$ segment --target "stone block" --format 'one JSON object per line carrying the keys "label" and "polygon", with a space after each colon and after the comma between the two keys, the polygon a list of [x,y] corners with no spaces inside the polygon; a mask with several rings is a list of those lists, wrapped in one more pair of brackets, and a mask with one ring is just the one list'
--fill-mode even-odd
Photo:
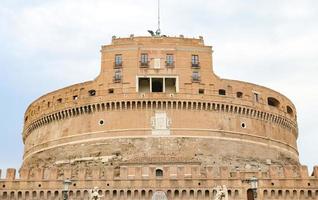
{"label": "stone block", "polygon": [[20,179],[23,180],[27,180],[29,177],[29,169],[27,168],[21,168],[19,172],[20,176]]}
{"label": "stone block", "polygon": [[300,174],[301,178],[308,178],[309,176],[308,171],[308,167],[303,165],[301,166],[300,167]]}
{"label": "stone block", "polygon": [[16,176],[16,169],[10,168],[8,170],[7,168],[6,179],[7,180],[15,180]]}
{"label": "stone block", "polygon": [[313,176],[316,178],[318,178],[318,166],[314,166],[313,171]]}

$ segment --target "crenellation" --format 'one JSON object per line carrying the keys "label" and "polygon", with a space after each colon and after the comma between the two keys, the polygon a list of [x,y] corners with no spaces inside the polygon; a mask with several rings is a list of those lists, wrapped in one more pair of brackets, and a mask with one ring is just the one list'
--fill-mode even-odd
{"label": "crenellation", "polygon": [[15,180],[16,178],[16,169],[12,168],[8,168],[10,169],[7,169],[6,174],[6,180]]}
{"label": "crenellation", "polygon": [[[314,166],[313,169],[312,176],[316,178],[318,178],[318,166]],[[1,170],[0,172],[1,174]]]}
{"label": "crenellation", "polygon": [[226,166],[222,166],[219,168],[220,172],[220,177],[221,179],[225,179],[229,178],[229,168]]}
{"label": "crenellation", "polygon": [[300,177],[303,178],[308,178],[310,176],[308,172],[308,167],[304,165],[301,165],[299,169],[300,171]]}

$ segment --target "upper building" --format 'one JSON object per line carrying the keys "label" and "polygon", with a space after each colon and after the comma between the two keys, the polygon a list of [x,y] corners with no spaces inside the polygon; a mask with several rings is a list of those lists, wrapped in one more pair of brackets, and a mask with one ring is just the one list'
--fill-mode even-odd
{"label": "upper building", "polygon": [[[159,36],[147,37],[119,38],[113,37],[110,45],[101,46],[101,70],[96,79],[64,88],[44,95],[33,102],[26,111],[23,138],[25,146],[22,166],[20,170],[20,180],[9,183],[9,189],[4,183],[2,194],[8,197],[12,194],[14,198],[31,198],[48,199],[61,197],[61,185],[66,178],[72,180],[70,197],[80,199],[87,198],[88,190],[98,185],[101,194],[110,199],[121,198],[128,199],[151,198],[154,192],[162,191],[171,199],[206,199],[216,196],[215,185],[227,185],[229,199],[252,199],[250,182],[251,178],[257,178],[259,185],[258,191],[260,199],[272,198],[277,199],[292,197],[303,198],[318,196],[317,180],[318,167],[310,177],[306,168],[299,163],[298,152],[296,143],[298,135],[296,108],[287,97],[269,88],[245,82],[219,78],[213,71],[212,47],[205,45],[202,37],[196,39],[192,38]],[[15,170],[8,170],[7,180],[14,180]],[[23,185],[23,180],[34,185]]]}
{"label": "upper building", "polygon": [[67,87],[42,96],[30,105],[26,112],[23,138],[25,149],[23,167],[46,167],[66,165],[73,163],[85,163],[85,165],[112,164],[127,162],[160,163],[164,161],[169,163],[182,162],[199,162],[206,165],[230,166],[236,168],[243,168],[248,164],[257,168],[265,166],[269,162],[277,164],[298,164],[296,110],[291,101],[279,93],[264,87],[244,82],[222,79],[215,75],[213,71],[212,47],[204,45],[203,38],[195,39],[180,37],[133,37],[127,38],[113,38],[112,44],[103,46],[101,50],[101,72],[95,80]]}

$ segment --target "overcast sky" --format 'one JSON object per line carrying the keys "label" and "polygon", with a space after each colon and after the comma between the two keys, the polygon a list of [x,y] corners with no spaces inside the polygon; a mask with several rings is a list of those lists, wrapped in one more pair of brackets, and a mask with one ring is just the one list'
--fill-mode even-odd
{"label": "overcast sky", "polygon": [[[21,137],[24,111],[29,104],[38,97],[50,91],[76,83],[88,80],[94,79],[99,72],[100,55],[99,51],[101,45],[110,43],[112,36],[127,37],[131,34],[140,35],[147,35],[147,29],[156,29],[157,23],[157,4],[156,0],[57,0],[53,1],[45,0],[0,0],[0,85],[1,93],[0,104],[1,108],[0,123],[0,168],[4,169],[10,167],[20,168],[22,160],[23,146]],[[188,37],[195,37],[204,36],[206,45],[212,45],[214,50],[214,71],[223,78],[238,79],[266,86],[283,93],[293,101],[297,108],[298,114],[299,134],[298,145],[302,164],[308,165],[311,172],[313,164],[318,164],[318,120],[317,116],[318,110],[318,0],[313,0],[161,0],[162,30],[165,35],[175,36],[182,34]]]}

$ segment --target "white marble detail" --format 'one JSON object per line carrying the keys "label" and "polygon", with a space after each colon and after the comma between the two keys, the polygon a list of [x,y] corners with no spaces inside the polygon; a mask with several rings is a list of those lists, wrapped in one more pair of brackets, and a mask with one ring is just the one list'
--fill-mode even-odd
{"label": "white marble detail", "polygon": [[171,121],[167,116],[166,112],[162,111],[156,111],[155,114],[155,116],[151,118],[152,128],[152,135],[163,136],[170,135],[170,129]]}

